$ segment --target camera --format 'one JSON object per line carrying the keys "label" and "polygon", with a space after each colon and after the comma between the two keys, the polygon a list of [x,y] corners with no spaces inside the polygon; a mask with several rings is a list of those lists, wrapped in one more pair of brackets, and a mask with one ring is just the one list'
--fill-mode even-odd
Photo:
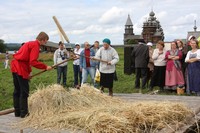
{"label": "camera", "polygon": [[60,57],[63,59],[61,60],[65,60],[65,56]]}

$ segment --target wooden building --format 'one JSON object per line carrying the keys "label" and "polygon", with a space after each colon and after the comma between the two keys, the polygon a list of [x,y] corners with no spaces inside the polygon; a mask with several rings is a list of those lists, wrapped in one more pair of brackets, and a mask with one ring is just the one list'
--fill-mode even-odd
{"label": "wooden building", "polygon": [[41,52],[56,52],[54,51],[58,49],[58,43],[53,43],[55,42],[48,41],[47,44],[43,45],[40,46]]}
{"label": "wooden building", "polygon": [[[41,52],[54,52],[59,48],[58,43],[53,43],[55,42],[48,41],[47,44],[40,46]],[[75,45],[75,44],[70,43],[66,43],[64,44],[66,49],[70,49],[76,46]]]}
{"label": "wooden building", "polygon": [[[149,18],[143,24],[143,29],[141,35],[135,35],[133,31],[133,24],[129,14],[125,25],[124,41],[124,45],[132,45],[128,43],[130,43],[130,40],[134,40],[132,41],[136,43],[139,42],[147,42],[145,43],[151,42],[155,44],[160,40],[164,40],[164,35],[163,30],[160,24],[160,23],[155,16],[155,14],[152,10],[149,14]],[[134,48],[134,45],[127,47],[124,48],[124,73],[127,74],[132,74],[134,71],[134,65],[133,60],[131,57],[131,53]]]}

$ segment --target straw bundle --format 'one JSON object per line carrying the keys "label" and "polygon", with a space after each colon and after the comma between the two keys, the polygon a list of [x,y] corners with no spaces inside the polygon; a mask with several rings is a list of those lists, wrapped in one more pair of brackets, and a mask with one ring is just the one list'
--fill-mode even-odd
{"label": "straw bundle", "polygon": [[90,86],[82,86],[80,90],[76,90],[66,91],[62,86],[56,85],[52,85],[45,88],[39,89],[29,97],[29,105],[30,115],[23,120],[19,125],[24,128],[29,127],[40,129],[62,130],[64,129],[81,130],[87,132],[93,132],[98,133],[107,132],[114,133],[150,132],[154,132],[161,129],[170,123],[175,125],[184,121],[188,115],[192,112],[185,107],[185,106],[179,103],[161,102],[145,102],[129,103],[122,100],[118,98],[113,98],[100,93]]}

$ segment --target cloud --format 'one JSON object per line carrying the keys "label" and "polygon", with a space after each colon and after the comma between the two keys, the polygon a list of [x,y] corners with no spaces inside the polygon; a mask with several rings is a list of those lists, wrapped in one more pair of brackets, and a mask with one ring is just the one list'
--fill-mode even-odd
{"label": "cloud", "polygon": [[91,33],[100,33],[104,30],[103,29],[100,25],[91,25],[89,26],[84,29],[78,30],[74,30],[71,32],[69,33],[76,35],[84,34]]}
{"label": "cloud", "polygon": [[159,20],[169,17],[166,15],[168,15],[166,11],[162,11],[155,14],[155,15],[157,19],[158,20]]}
{"label": "cloud", "polygon": [[142,33],[142,29],[141,24],[137,23],[133,26],[133,30],[134,34],[139,35]]}
{"label": "cloud", "polygon": [[117,19],[121,18],[122,15],[124,10],[121,8],[116,7],[112,7],[112,8],[104,13],[99,20],[99,22],[104,24],[108,23],[112,23],[116,21]]}
{"label": "cloud", "polygon": [[105,27],[103,28],[102,26],[98,25],[92,25],[85,28],[86,29],[78,30],[74,30],[71,32],[69,33],[72,34],[76,35],[87,34],[105,34],[103,33],[108,34],[123,33],[123,29],[124,31],[123,27],[119,27],[119,26],[108,28],[110,27]]}
{"label": "cloud", "polygon": [[190,13],[182,16],[180,16],[175,19],[170,19],[173,20],[168,22],[168,24],[167,22],[164,29],[165,35],[168,40],[173,40],[178,38],[178,39],[182,38],[186,38],[187,34],[188,31],[192,31],[193,29],[194,23],[194,19],[195,21],[198,17],[198,14],[194,13]]}
{"label": "cloud", "polygon": [[50,37],[50,41],[58,42],[59,37],[56,26],[51,17],[55,15],[58,19],[63,29],[69,37],[72,42],[76,42],[77,41],[82,42],[86,40],[91,41],[102,39],[107,36],[107,37],[111,38],[113,43],[123,43],[124,24],[125,24],[128,14],[130,14],[134,27],[134,34],[141,34],[143,23],[149,16],[149,12],[151,11],[151,7],[153,6],[155,14],[164,30],[166,40],[174,40],[171,38],[187,37],[187,31],[193,30],[194,19],[197,19],[197,27],[199,27],[200,8],[198,8],[200,1],[194,0],[169,0],[165,1],[155,0],[145,0],[118,0],[120,1],[112,0],[90,0],[83,2],[82,0],[66,1],[62,0],[58,2],[54,0],[49,1],[47,0],[40,1],[36,0],[20,0],[16,1],[10,0],[0,1],[0,18],[1,22],[0,27],[0,38],[3,38],[7,44],[7,42],[17,42],[28,41],[34,39],[40,31],[44,31],[48,33]]}
{"label": "cloud", "polygon": [[[18,43],[27,42],[25,41],[36,39],[32,37],[34,36],[29,35],[15,34],[5,34],[1,36],[0,35],[0,39],[3,39],[5,41],[6,40],[10,40],[8,42],[14,43],[14,41],[15,43],[17,39],[18,41],[17,40]],[[20,37],[23,36],[23,38]]]}
{"label": "cloud", "polygon": [[190,13],[192,14],[188,14],[184,16],[182,16],[178,18],[172,22],[172,25],[178,26],[183,25],[187,25],[193,23],[195,19],[196,20],[198,17],[199,16],[195,13]]}
{"label": "cloud", "polygon": [[53,30],[55,31],[51,31],[47,33],[51,36],[58,36],[59,35],[59,31],[57,30]]}
{"label": "cloud", "polygon": [[113,27],[108,29],[107,29],[103,32],[109,34],[123,33],[123,30],[125,30],[121,27]]}

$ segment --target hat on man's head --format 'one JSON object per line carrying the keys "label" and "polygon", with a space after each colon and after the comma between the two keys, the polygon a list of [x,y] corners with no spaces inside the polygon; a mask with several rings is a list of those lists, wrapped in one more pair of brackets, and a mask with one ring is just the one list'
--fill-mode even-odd
{"label": "hat on man's head", "polygon": [[191,35],[192,36],[189,36],[188,40],[189,42],[192,38],[195,39],[195,36]]}
{"label": "hat on man's head", "polygon": [[110,39],[106,38],[103,40],[103,43],[106,43],[110,45],[111,43]]}
{"label": "hat on man's head", "polygon": [[150,41],[149,43],[148,41],[147,46],[153,46],[153,45]]}
{"label": "hat on man's head", "polygon": [[76,41],[75,46],[79,46],[81,45],[77,42]]}

